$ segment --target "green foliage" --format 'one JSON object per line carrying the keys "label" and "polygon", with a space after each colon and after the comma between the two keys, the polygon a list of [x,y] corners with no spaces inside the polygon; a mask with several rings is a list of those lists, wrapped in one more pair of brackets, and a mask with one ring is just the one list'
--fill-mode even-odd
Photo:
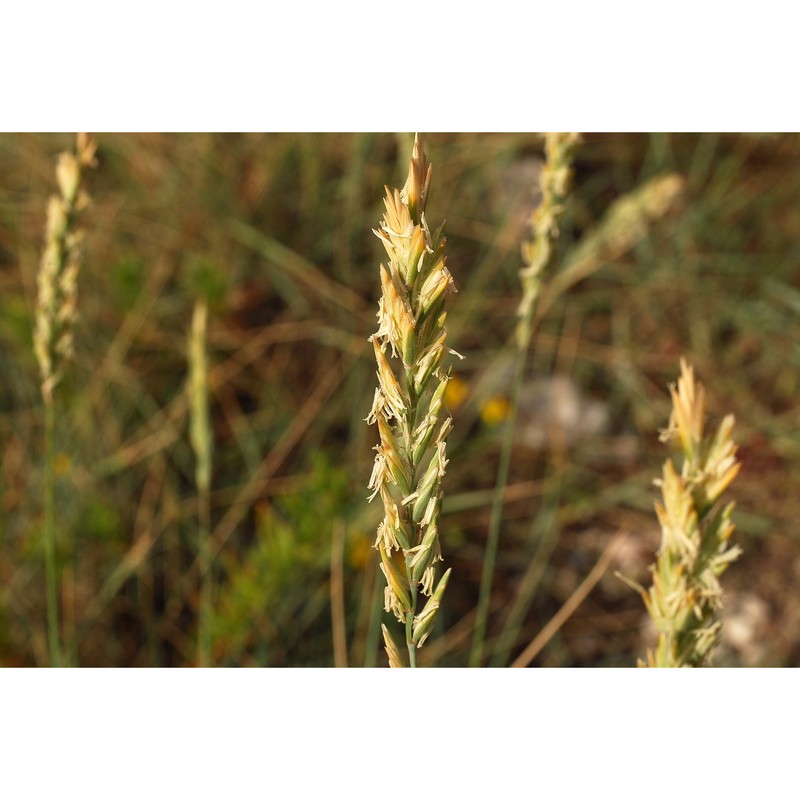
{"label": "green foliage", "polygon": [[6,293],[0,293],[0,338],[7,340],[12,347],[22,350],[29,347],[31,337],[32,317],[29,307],[24,298],[18,295]]}
{"label": "green foliage", "polygon": [[112,283],[112,289],[115,301],[121,312],[125,313],[131,311],[139,298],[145,283],[146,266],[140,257],[130,254],[122,257],[111,267],[110,272]]}
{"label": "green foliage", "polygon": [[[264,664],[285,664],[288,649],[298,647],[307,628],[313,626],[322,611],[327,610],[326,599],[309,597],[309,589],[326,585],[330,556],[332,524],[347,517],[351,502],[348,489],[348,470],[332,463],[325,454],[318,452],[311,454],[308,481],[300,491],[285,496],[271,505],[257,504],[254,541],[239,557],[223,557],[224,582],[217,597],[213,634],[215,655],[224,663],[241,659],[246,650],[254,652],[257,645]],[[315,602],[311,614],[307,614],[309,601]],[[305,657],[314,657],[313,651]]]}
{"label": "green foliage", "polygon": [[74,522],[74,528],[77,535],[86,545],[91,546],[91,542],[121,543],[125,529],[125,522],[121,516],[120,509],[102,495],[92,494],[87,496]]}
{"label": "green foliage", "polygon": [[200,297],[207,301],[211,309],[218,312],[225,307],[229,286],[229,279],[227,274],[215,263],[201,256],[190,257],[184,272],[184,291],[188,297]]}

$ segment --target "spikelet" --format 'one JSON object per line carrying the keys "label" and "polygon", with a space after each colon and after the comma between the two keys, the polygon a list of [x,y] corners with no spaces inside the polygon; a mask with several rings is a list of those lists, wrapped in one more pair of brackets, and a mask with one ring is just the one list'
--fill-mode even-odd
{"label": "spikelet", "polygon": [[196,483],[200,491],[209,491],[211,479],[213,440],[209,411],[208,382],[208,374],[206,346],[208,319],[208,306],[206,300],[198,299],[194,306],[191,326],[188,337],[189,371],[190,441],[196,457]]}
{"label": "spikelet", "polygon": [[45,403],[51,405],[55,387],[63,375],[66,364],[71,357],[73,348],[72,329],[77,316],[77,282],[82,250],[83,232],[76,228],[76,216],[88,205],[88,198],[81,188],[84,169],[95,166],[96,144],[85,134],[78,134],[75,151],[60,154],[56,168],[56,176],[60,194],[51,196],[48,206],[45,245],[38,275],[38,298],[34,339],[34,348],[42,377],[41,390]]}
{"label": "spikelet", "polygon": [[[415,650],[427,639],[449,576],[449,571],[436,583],[436,565],[442,558],[438,536],[443,478],[447,464],[446,441],[452,422],[442,403],[449,375],[442,364],[448,353],[445,304],[447,295],[456,290],[445,261],[443,227],[431,233],[424,214],[432,175],[419,135],[415,137],[408,177],[402,190],[386,189],[384,218],[375,233],[386,249],[389,265],[380,265],[381,296],[378,314],[378,330],[372,337],[379,384],[367,422],[377,425],[380,438],[369,488],[383,501],[385,517],[378,527],[376,545],[387,582],[384,608],[405,625],[410,665],[415,666]],[[406,665],[388,631],[383,628],[390,667]],[[417,613],[417,600],[420,593],[431,598],[421,612]]]}
{"label": "spikelet", "polygon": [[522,258],[526,266],[520,271],[523,293],[517,313],[518,320],[516,334],[518,348],[526,348],[530,339],[534,308],[541,289],[545,269],[551,259],[555,241],[558,235],[558,217],[562,214],[565,199],[570,187],[574,154],[581,139],[579,133],[547,133],[545,139],[546,161],[542,168],[541,177],[542,198],[533,213],[531,221],[532,239],[522,245]]}
{"label": "spikelet", "polygon": [[649,592],[637,586],[658,632],[657,650],[648,652],[646,663],[639,661],[640,666],[660,667],[707,666],[720,636],[720,623],[716,619],[722,595],[719,577],[741,552],[739,546],[729,547],[729,541],[734,528],[731,518],[734,503],[722,503],[721,497],[738,473],[740,466],[735,457],[736,447],[731,438],[734,421],[732,414],[725,417],[714,434],[705,434],[706,399],[704,386],[695,381],[693,369],[682,358],[679,385],[670,387],[673,408],[668,427],[660,436],[663,442],[677,442],[683,455],[680,473],[671,459],[666,460],[659,482],[662,498],[655,506],[662,532],[662,541],[656,563],[652,568],[653,578]]}

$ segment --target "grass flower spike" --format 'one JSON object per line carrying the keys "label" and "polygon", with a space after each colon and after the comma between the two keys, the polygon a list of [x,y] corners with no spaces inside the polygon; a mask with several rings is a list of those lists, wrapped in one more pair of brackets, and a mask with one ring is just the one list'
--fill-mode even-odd
{"label": "grass flower spike", "polygon": [[44,492],[44,545],[47,609],[48,648],[51,665],[58,666],[62,664],[58,606],[58,577],[56,564],[55,479],[54,457],[56,416],[54,398],[54,389],[62,377],[73,350],[72,330],[77,316],[77,284],[84,233],[76,227],[77,216],[90,202],[81,187],[84,169],[95,165],[96,145],[84,134],[78,134],[75,151],[61,153],[56,166],[56,179],[60,194],[51,196],[48,203],[45,244],[38,274],[38,297],[33,344],[41,375],[41,390],[44,403],[44,435],[45,443],[44,466],[45,483]]}
{"label": "grass flower spike", "polygon": [[212,595],[213,591],[211,565],[205,555],[211,533],[211,500],[210,496],[213,453],[213,436],[209,407],[208,365],[207,361],[208,305],[205,299],[198,298],[195,302],[188,340],[189,372],[190,441],[196,457],[195,476],[198,504],[198,550],[203,561],[203,575],[201,579],[198,634],[198,666],[209,666],[211,662],[211,644],[210,627]]}
{"label": "grass flower spike", "polygon": [[56,168],[56,176],[60,194],[51,196],[48,206],[45,246],[38,275],[38,298],[34,339],[34,347],[42,378],[41,390],[46,405],[52,404],[54,388],[61,378],[66,365],[72,354],[72,328],[77,315],[77,283],[83,238],[83,232],[75,227],[76,216],[89,202],[81,187],[84,168],[94,166],[96,145],[84,134],[79,134],[75,152],[64,152],[59,157]]}
{"label": "grass flower spike", "polygon": [[[379,384],[367,422],[377,424],[380,440],[370,483],[371,499],[380,494],[386,515],[378,528],[376,545],[387,582],[384,607],[404,625],[409,666],[416,666],[416,651],[428,637],[451,571],[436,579],[436,566],[442,559],[438,535],[442,495],[441,483],[447,464],[446,439],[453,423],[444,409],[444,395],[449,373],[444,371],[443,358],[452,351],[446,349],[446,294],[456,291],[444,256],[443,226],[431,234],[424,214],[432,175],[421,140],[416,136],[408,177],[402,191],[386,189],[384,218],[376,234],[387,250],[388,266],[380,264],[381,295],[378,314],[379,328],[372,337]],[[407,665],[389,629],[382,626],[390,667]],[[420,594],[430,597],[424,607],[418,611]]]}
{"label": "grass flower spike", "polygon": [[662,433],[661,441],[678,441],[683,457],[680,473],[670,458],[665,463],[660,484],[663,499],[655,505],[662,532],[662,543],[653,572],[653,582],[649,592],[639,587],[648,611],[658,631],[657,649],[647,654],[647,667],[706,666],[719,639],[721,624],[715,618],[722,594],[719,577],[740,553],[739,546],[728,547],[734,527],[730,517],[735,504],[721,502],[722,495],[737,475],[740,465],[735,458],[736,446],[730,438],[735,418],[728,414],[713,435],[706,435],[704,430],[706,401],[704,387],[695,381],[693,369],[682,360],[678,387],[670,387],[673,409],[667,430]]}
{"label": "grass flower spike", "polygon": [[532,239],[522,245],[522,256],[525,266],[520,272],[523,291],[522,298],[518,309],[517,344],[520,349],[527,349],[531,336],[535,305],[540,293],[545,269],[551,260],[558,233],[558,220],[564,209],[564,204],[570,188],[575,152],[582,139],[579,133],[547,133],[545,140],[546,160],[542,168],[541,181],[542,198],[531,218]]}
{"label": "grass flower spike", "polygon": [[[545,135],[545,160],[540,177],[541,199],[531,217],[532,239],[523,243],[520,254],[525,265],[520,271],[522,297],[518,307],[515,334],[514,375],[512,380],[510,404],[500,412],[505,420],[505,427],[483,563],[478,604],[469,661],[471,667],[481,666],[488,622],[491,594],[502,519],[504,494],[507,484],[516,425],[528,351],[534,328],[534,318],[547,267],[553,259],[558,230],[558,219],[562,215],[571,185],[572,167],[576,150],[581,140],[580,133],[550,133]],[[489,414],[497,413],[495,409],[488,409]]]}

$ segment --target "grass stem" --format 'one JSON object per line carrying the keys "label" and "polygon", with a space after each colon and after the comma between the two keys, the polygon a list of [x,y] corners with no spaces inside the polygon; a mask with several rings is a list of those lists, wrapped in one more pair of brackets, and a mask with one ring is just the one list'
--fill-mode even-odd
{"label": "grass stem", "polygon": [[52,402],[46,402],[44,411],[45,421],[45,461],[44,465],[45,479],[44,505],[45,517],[44,545],[45,557],[48,646],[48,651],[51,667],[61,667],[58,606],[58,581],[56,561],[55,496],[54,452],[55,410]]}
{"label": "grass stem", "polygon": [[480,666],[482,662],[492,585],[499,540],[499,535],[509,471],[527,351],[518,350],[515,359],[515,366],[509,412],[504,428],[501,453],[491,510],[490,522],[483,562],[475,626],[469,659],[469,666],[474,667]]}
{"label": "grass stem", "polygon": [[[45,528],[44,537],[48,651],[51,666],[60,666],[62,662],[59,617],[59,583],[56,559],[55,498],[55,431],[56,417],[54,392],[73,353],[73,328],[77,313],[77,284],[83,245],[83,232],[76,227],[77,214],[90,203],[81,186],[84,169],[95,165],[95,145],[86,134],[78,134],[74,152],[64,152],[59,156],[55,170],[59,193],[50,197],[48,204],[45,243],[37,276],[38,296],[33,344],[41,375],[41,390],[44,407],[45,446],[44,465],[45,494],[44,499]],[[73,580],[78,572],[74,563]],[[73,636],[73,650],[78,650]]]}
{"label": "grass stem", "polygon": [[334,661],[334,667],[348,667],[347,651],[345,605],[344,558],[345,524],[340,518],[334,521],[332,532],[330,575],[330,589],[331,615]]}
{"label": "grass stem", "polygon": [[208,307],[205,300],[198,299],[194,306],[189,345],[190,365],[190,438],[196,457],[195,477],[197,489],[198,515],[198,551],[202,560],[200,567],[200,592],[198,630],[198,666],[211,666],[211,623],[213,586],[212,563],[207,555],[211,531],[211,511],[210,492],[213,440],[210,421],[208,390],[207,345]]}
{"label": "grass stem", "polygon": [[523,245],[523,259],[526,265],[520,274],[523,288],[522,298],[518,312],[514,374],[509,412],[505,422],[502,446],[483,561],[476,620],[469,660],[470,667],[480,666],[483,660],[483,653],[503,508],[503,500],[507,484],[520,398],[529,348],[535,320],[535,311],[541,290],[544,270],[551,261],[554,241],[558,234],[557,219],[563,211],[563,202],[570,184],[573,153],[580,139],[578,134],[548,133],[545,140],[547,161],[542,171],[542,199],[532,216],[533,240]]}

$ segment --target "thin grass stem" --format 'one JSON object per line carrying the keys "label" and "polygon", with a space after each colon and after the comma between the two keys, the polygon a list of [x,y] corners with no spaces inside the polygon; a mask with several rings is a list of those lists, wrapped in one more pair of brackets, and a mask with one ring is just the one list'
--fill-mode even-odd
{"label": "thin grass stem", "polygon": [[338,519],[334,522],[332,533],[330,572],[330,582],[331,622],[333,643],[334,667],[348,667],[346,632],[344,569],[344,550],[345,528],[343,521]]}
{"label": "thin grass stem", "polygon": [[557,541],[561,525],[558,512],[562,491],[562,480],[560,472],[554,481],[552,490],[543,496],[540,510],[530,525],[537,532],[538,545],[521,579],[492,656],[491,666],[502,666],[507,664],[510,651],[514,647],[528,611],[539,589]]}
{"label": "thin grass stem", "polygon": [[45,484],[44,499],[45,521],[44,539],[46,582],[47,623],[48,639],[48,651],[51,667],[61,667],[58,607],[58,581],[56,561],[55,496],[54,454],[55,410],[52,402],[46,402],[44,411],[45,419],[45,455],[44,470]]}
{"label": "thin grass stem", "polygon": [[515,357],[515,365],[509,411],[504,428],[500,460],[492,503],[490,522],[483,562],[479,596],[476,612],[476,619],[469,659],[469,666],[476,667],[482,663],[490,600],[501,526],[505,493],[507,484],[526,359],[526,352],[518,351]]}
{"label": "thin grass stem", "polygon": [[578,134],[549,133],[545,141],[547,160],[542,172],[542,200],[532,216],[533,240],[523,245],[523,259],[526,265],[520,274],[523,290],[517,321],[514,374],[509,412],[505,422],[501,452],[483,561],[475,628],[468,663],[472,667],[481,666],[483,655],[503,508],[503,500],[507,484],[524,373],[535,321],[535,312],[541,289],[545,270],[552,258],[553,243],[558,234],[557,219],[563,211],[563,204],[570,183],[573,154],[580,138]]}
{"label": "thin grass stem", "polygon": [[594,567],[559,610],[513,662],[510,667],[517,668],[523,668],[528,666],[585,600],[596,584],[600,581],[612,562],[615,554],[628,535],[628,531],[620,531],[607,545]]}
{"label": "thin grass stem", "polygon": [[[90,203],[81,185],[84,169],[95,165],[95,145],[86,134],[77,134],[75,151],[62,153],[58,159],[55,172],[59,193],[50,197],[48,205],[45,243],[37,276],[38,294],[33,344],[41,375],[41,390],[44,408],[45,461],[44,466],[45,491],[44,502],[45,523],[44,538],[48,652],[51,665],[59,666],[63,663],[59,617],[59,582],[56,558],[55,497],[55,469],[54,460],[56,413],[54,392],[62,378],[73,351],[73,329],[77,314],[77,285],[83,246],[83,233],[76,224],[78,214]],[[73,650],[77,651],[77,643],[73,641]]]}
{"label": "thin grass stem", "polygon": [[211,666],[211,627],[213,586],[212,563],[207,554],[211,531],[211,508],[210,493],[213,440],[210,421],[208,390],[207,345],[208,306],[205,300],[198,299],[194,306],[189,345],[190,363],[190,438],[196,457],[195,479],[197,490],[198,516],[198,552],[202,560],[200,568],[200,594],[198,628],[198,651],[197,658],[199,666]]}

